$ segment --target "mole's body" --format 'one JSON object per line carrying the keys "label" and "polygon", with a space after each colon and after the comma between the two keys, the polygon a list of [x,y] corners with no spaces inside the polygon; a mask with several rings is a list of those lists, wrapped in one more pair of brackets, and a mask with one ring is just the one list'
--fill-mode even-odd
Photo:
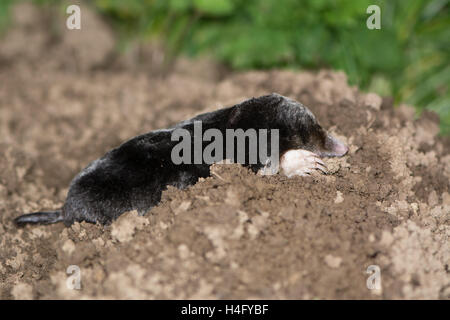
{"label": "mole's body", "polygon": [[[126,211],[137,210],[141,214],[145,213],[160,201],[162,191],[171,185],[181,189],[196,183],[200,177],[209,177],[209,163],[193,164],[175,164],[172,158],[172,150],[179,141],[172,141],[172,132],[177,129],[184,129],[194,135],[194,121],[201,121],[203,132],[210,128],[218,129],[224,136],[227,129],[270,129],[279,129],[279,153],[281,157],[281,168],[287,176],[304,174],[315,169],[323,169],[319,156],[343,156],[347,151],[347,147],[327,134],[320,126],[311,112],[301,104],[277,94],[272,94],[245,101],[235,106],[200,115],[194,118],[180,123],[168,129],[154,131],[136,137],[124,143],[93,162],[76,176],[71,183],[65,203],[61,210],[48,212],[37,212],[18,217],[15,221],[18,225],[33,223],[45,224],[59,222],[63,222],[68,226],[77,221],[97,222],[107,225]],[[264,167],[264,163],[257,162],[252,164],[243,162],[255,172]],[[209,143],[203,142],[203,147]]]}

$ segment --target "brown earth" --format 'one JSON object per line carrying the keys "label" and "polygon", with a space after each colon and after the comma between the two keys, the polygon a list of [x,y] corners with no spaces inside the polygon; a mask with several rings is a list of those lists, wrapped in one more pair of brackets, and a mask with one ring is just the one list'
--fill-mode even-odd
{"label": "brown earth", "polygon": [[[434,114],[426,113],[417,120],[412,107],[393,108],[390,99],[363,93],[347,84],[345,75],[339,72],[323,71],[316,73],[281,71],[228,73],[207,62],[179,61],[169,74],[161,75],[161,54],[153,49],[142,46],[137,59],[135,50],[118,58],[113,54],[115,41],[107,26],[87,9],[83,9],[82,31],[65,31],[63,22],[28,5],[15,7],[15,24],[3,37],[0,50],[0,297],[4,299],[155,298],[209,299],[214,298],[298,299],[357,298],[365,299],[450,298],[450,190],[450,141],[438,136],[438,120]],[[11,219],[25,212],[62,207],[71,178],[90,162],[130,137],[155,129],[163,128],[197,114],[275,91],[308,105],[321,123],[350,145],[349,155],[339,159],[325,159],[329,169],[328,174],[308,177],[257,176],[238,165],[214,165],[212,176],[183,191],[171,188],[164,193],[161,203],[142,217],[132,211],[108,227],[77,222],[70,229],[60,225],[15,228]],[[66,285],[68,265],[78,265],[81,271],[82,290],[69,290]],[[382,290],[369,290],[366,285],[369,265],[380,266]]]}

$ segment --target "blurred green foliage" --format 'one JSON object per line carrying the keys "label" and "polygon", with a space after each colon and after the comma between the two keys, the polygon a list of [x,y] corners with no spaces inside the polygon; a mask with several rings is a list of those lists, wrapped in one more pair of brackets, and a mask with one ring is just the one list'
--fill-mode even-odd
{"label": "blurred green foliage", "polygon": [[9,14],[9,8],[13,1],[14,0],[1,0],[0,3],[0,32],[4,32],[8,23],[10,19]]}
{"label": "blurred green foliage", "polygon": [[[237,70],[277,68],[311,69],[328,68],[344,70],[350,82],[368,91],[373,91],[385,96],[393,96],[396,103],[405,102],[417,107],[419,111],[427,107],[440,113],[443,133],[450,134],[450,94],[448,88],[450,81],[450,29],[449,0],[244,0],[93,0],[92,4],[115,25],[124,40],[138,39],[142,41],[157,39],[165,45],[169,58],[182,53],[192,56],[207,54]],[[373,3],[381,7],[381,30],[370,30],[366,27],[367,7]]]}
{"label": "blurred green foliage", "polygon": [[[330,68],[344,70],[350,82],[368,91],[373,91],[385,96],[393,96],[396,103],[405,102],[417,106],[419,111],[426,107],[440,113],[443,132],[450,134],[450,94],[447,87],[450,82],[450,27],[449,0],[357,0],[143,0],[95,0],[95,5],[106,15],[112,18],[126,35],[132,35],[141,38],[156,37],[164,42],[169,53],[175,55],[181,52],[194,56],[205,53],[236,69],[297,68],[309,69]],[[381,11],[381,30],[370,30],[366,27],[367,7],[372,4],[380,5]]]}

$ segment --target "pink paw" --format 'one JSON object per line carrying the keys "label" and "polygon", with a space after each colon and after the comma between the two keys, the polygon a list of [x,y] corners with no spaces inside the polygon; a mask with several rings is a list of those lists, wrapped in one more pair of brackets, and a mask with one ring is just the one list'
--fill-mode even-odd
{"label": "pink paw", "polygon": [[308,175],[317,170],[326,173],[327,171],[326,165],[324,163],[319,157],[318,155],[309,151],[300,149],[286,151],[281,158],[280,165],[282,173],[288,177],[299,176],[304,176]]}

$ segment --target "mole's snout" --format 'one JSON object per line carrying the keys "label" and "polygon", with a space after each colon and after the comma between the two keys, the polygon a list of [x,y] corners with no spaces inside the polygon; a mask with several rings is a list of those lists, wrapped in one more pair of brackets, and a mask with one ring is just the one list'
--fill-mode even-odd
{"label": "mole's snout", "polygon": [[333,157],[340,157],[345,155],[348,151],[349,150],[347,146],[343,143],[330,135],[327,135],[327,137],[325,143],[325,150],[320,152],[319,153],[320,156]]}

